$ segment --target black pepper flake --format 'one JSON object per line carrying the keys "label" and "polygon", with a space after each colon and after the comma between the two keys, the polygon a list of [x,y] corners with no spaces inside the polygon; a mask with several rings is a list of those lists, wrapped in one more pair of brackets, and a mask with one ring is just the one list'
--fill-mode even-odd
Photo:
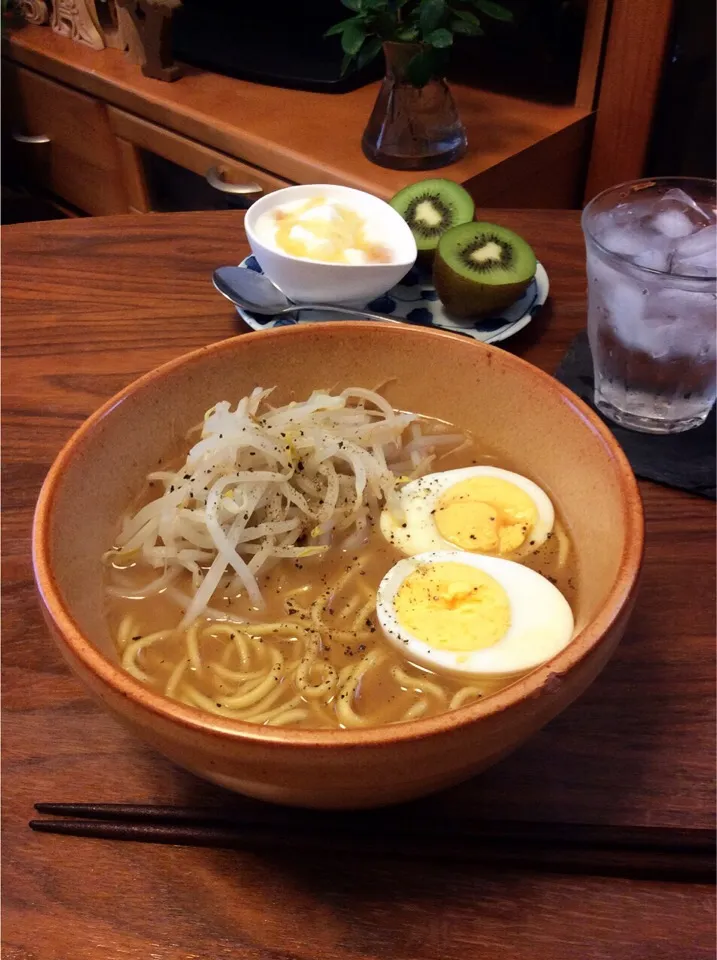
{"label": "black pepper flake", "polygon": [[137,635],[132,637],[133,640],[137,640],[141,639],[141,635]]}
{"label": "black pepper flake", "polygon": [[170,492],[174,492],[174,485],[171,485],[170,488]]}

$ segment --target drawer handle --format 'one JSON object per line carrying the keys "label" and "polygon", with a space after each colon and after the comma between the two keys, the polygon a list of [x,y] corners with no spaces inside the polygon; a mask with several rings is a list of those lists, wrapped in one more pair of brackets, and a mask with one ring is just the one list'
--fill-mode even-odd
{"label": "drawer handle", "polygon": [[30,144],[43,144],[51,142],[51,138],[46,135],[26,135],[14,132],[12,134],[12,139],[19,143]]}
{"label": "drawer handle", "polygon": [[244,195],[262,193],[263,189],[260,185],[253,183],[235,184],[224,181],[217,167],[211,167],[207,172],[205,176],[207,181],[213,188],[226,193]]}

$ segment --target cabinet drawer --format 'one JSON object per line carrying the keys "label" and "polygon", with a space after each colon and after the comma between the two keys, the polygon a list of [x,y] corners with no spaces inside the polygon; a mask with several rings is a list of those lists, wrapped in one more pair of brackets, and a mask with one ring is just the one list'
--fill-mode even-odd
{"label": "cabinet drawer", "polygon": [[[125,180],[132,208],[138,210],[149,210],[154,208],[151,190],[146,181],[142,154],[154,155],[198,176],[219,182],[214,193],[219,200],[222,196],[221,183],[231,186],[244,185],[258,188],[245,194],[231,193],[232,197],[250,202],[264,194],[292,185],[290,182],[152,123],[114,107],[107,107],[111,125],[118,140],[123,159]],[[206,193],[213,193],[207,186]]]}
{"label": "cabinet drawer", "polygon": [[[117,145],[111,129],[106,106],[94,99],[14,64],[4,63],[5,81],[11,94],[9,100],[14,147],[18,155],[37,183],[81,210],[94,215],[122,213],[128,210],[123,185]],[[17,137],[48,137],[47,142],[18,142]]]}

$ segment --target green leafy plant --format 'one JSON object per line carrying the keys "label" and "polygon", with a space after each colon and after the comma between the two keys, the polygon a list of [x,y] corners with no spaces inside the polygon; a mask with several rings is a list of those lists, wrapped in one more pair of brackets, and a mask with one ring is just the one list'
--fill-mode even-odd
{"label": "green leafy plant", "polygon": [[353,65],[360,69],[378,55],[384,42],[389,41],[419,44],[421,49],[411,58],[407,68],[408,78],[413,85],[422,88],[432,77],[442,75],[445,68],[446,54],[453,43],[455,35],[478,36],[484,33],[478,13],[494,20],[509,22],[513,19],[512,12],[494,0],[340,0],[353,15],[330,28],[325,36],[340,35],[343,52],[342,75]]}

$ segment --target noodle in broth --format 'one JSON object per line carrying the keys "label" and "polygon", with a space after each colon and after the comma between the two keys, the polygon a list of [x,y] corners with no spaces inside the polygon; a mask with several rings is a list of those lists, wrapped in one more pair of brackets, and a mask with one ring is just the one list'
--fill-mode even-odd
{"label": "noodle in broth", "polygon": [[[202,436],[187,457],[186,446],[164,469],[151,474],[135,508],[125,518],[115,547],[106,555],[108,618],[123,667],[141,682],[167,696],[219,716],[274,726],[349,729],[417,719],[460,707],[504,687],[511,680],[467,680],[436,674],[410,663],[382,638],[375,614],[377,588],[383,576],[402,556],[379,532],[376,522],[383,503],[389,503],[397,484],[431,472],[499,460],[449,425],[394,411],[377,393],[361,390],[346,391],[339,399],[317,391],[306,403],[272,410],[266,403],[270,392],[257,390],[234,411],[219,403],[202,424]],[[551,538],[524,563],[552,579],[565,594],[573,588],[569,540],[558,519]],[[221,546],[218,551],[206,531],[210,527]]]}

